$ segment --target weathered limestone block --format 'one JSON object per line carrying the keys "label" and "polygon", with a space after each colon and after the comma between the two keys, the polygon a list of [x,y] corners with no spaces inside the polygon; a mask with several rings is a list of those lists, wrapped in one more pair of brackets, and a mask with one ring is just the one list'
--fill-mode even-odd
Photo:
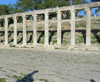
{"label": "weathered limestone block", "polygon": [[53,45],[44,45],[45,50],[54,50],[55,48],[55,46]]}
{"label": "weathered limestone block", "polygon": [[37,44],[33,46],[35,47],[33,48],[40,49],[44,49],[44,46],[41,44]]}

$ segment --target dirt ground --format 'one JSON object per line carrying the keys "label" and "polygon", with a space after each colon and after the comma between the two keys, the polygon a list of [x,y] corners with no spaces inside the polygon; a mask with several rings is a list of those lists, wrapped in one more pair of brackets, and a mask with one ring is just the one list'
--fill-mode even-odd
{"label": "dirt ground", "polygon": [[9,82],[16,82],[19,78],[17,77],[23,77],[27,74],[32,73],[32,72],[37,70],[38,72],[33,75],[33,78],[35,82],[39,82],[41,81],[36,81],[40,79],[45,79],[49,81],[50,82],[100,82],[100,52],[90,51],[77,51],[59,50],[48,51],[42,50],[30,49],[24,48],[26,49],[15,49],[9,48],[11,49],[0,49],[0,78],[6,78],[6,81]]}

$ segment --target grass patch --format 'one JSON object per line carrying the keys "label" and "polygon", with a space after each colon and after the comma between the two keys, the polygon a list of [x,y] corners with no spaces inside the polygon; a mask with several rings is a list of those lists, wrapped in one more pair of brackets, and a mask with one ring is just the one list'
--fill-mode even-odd
{"label": "grass patch", "polygon": [[79,41],[79,43],[84,43],[84,41]]}
{"label": "grass patch", "polygon": [[86,22],[84,21],[77,21],[76,24],[76,28],[81,27],[85,27],[86,29]]}
{"label": "grass patch", "polygon": [[21,75],[26,76],[28,74],[20,73]]}
{"label": "grass patch", "polygon": [[53,28],[55,26],[51,26],[48,28]]}
{"label": "grass patch", "polygon": [[96,41],[91,41],[91,43],[99,43]]}
{"label": "grass patch", "polygon": [[83,36],[77,36],[81,39],[83,39]]}
{"label": "grass patch", "polygon": [[38,27],[38,29],[42,29],[44,27]]}
{"label": "grass patch", "polygon": [[46,82],[50,82],[48,80],[44,79],[38,79],[41,81]]}
{"label": "grass patch", "polygon": [[1,70],[3,67],[0,67]]}
{"label": "grass patch", "polygon": [[54,40],[53,42],[54,44],[57,43],[57,40]]}
{"label": "grass patch", "polygon": [[95,39],[97,39],[93,36],[90,38]]}
{"label": "grass patch", "polygon": [[6,78],[0,78],[0,82],[6,82]]}
{"label": "grass patch", "polygon": [[14,75],[13,78],[20,80],[24,77],[20,76]]}
{"label": "grass patch", "polygon": [[13,70],[9,70],[16,73],[18,72],[14,70]]}
{"label": "grass patch", "polygon": [[44,41],[40,41],[40,43],[44,44]]}
{"label": "grass patch", "polygon": [[32,39],[29,43],[33,43]]}
{"label": "grass patch", "polygon": [[[39,79],[40,81],[45,82],[50,82],[48,80],[44,79]],[[36,82],[34,80],[31,82]]]}
{"label": "grass patch", "polygon": [[45,35],[42,35],[42,37],[45,37]]}
{"label": "grass patch", "polygon": [[13,47],[17,47],[14,45],[10,46]]}

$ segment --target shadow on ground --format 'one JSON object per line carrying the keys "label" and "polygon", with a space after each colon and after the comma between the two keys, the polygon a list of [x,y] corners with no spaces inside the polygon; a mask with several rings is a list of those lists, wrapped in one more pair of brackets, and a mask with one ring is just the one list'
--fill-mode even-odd
{"label": "shadow on ground", "polygon": [[30,82],[34,81],[34,77],[33,79],[32,77],[34,74],[40,72],[37,70],[35,71],[33,71],[33,72],[29,74],[24,77],[23,78],[23,79],[15,81],[18,82]]}
{"label": "shadow on ground", "polygon": [[90,82],[97,82],[95,80],[91,79]]}

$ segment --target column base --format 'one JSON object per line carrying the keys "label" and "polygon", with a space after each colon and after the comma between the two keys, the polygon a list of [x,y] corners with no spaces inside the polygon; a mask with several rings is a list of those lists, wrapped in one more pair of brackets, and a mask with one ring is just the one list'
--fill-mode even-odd
{"label": "column base", "polygon": [[10,47],[10,45],[8,44],[4,45],[1,46],[3,47]]}
{"label": "column base", "polygon": [[21,47],[26,47],[26,44],[21,44]]}
{"label": "column base", "polygon": [[84,48],[88,49],[92,46],[89,45],[85,45]]}
{"label": "column base", "polygon": [[71,45],[70,44],[69,49],[74,49],[75,47],[75,45]]}
{"label": "column base", "polygon": [[33,43],[33,47],[34,46],[38,45],[38,43]]}
{"label": "column base", "polygon": [[17,45],[17,43],[15,44],[14,42],[13,45]]}
{"label": "column base", "polygon": [[34,44],[34,46],[33,44],[34,48],[39,49],[44,49],[43,45],[41,44]]}
{"label": "column base", "polygon": [[57,48],[61,49],[62,47],[62,45],[55,45],[55,48]]}
{"label": "column base", "polygon": [[55,50],[55,46],[53,45],[44,45],[42,46],[46,49],[44,50]]}

